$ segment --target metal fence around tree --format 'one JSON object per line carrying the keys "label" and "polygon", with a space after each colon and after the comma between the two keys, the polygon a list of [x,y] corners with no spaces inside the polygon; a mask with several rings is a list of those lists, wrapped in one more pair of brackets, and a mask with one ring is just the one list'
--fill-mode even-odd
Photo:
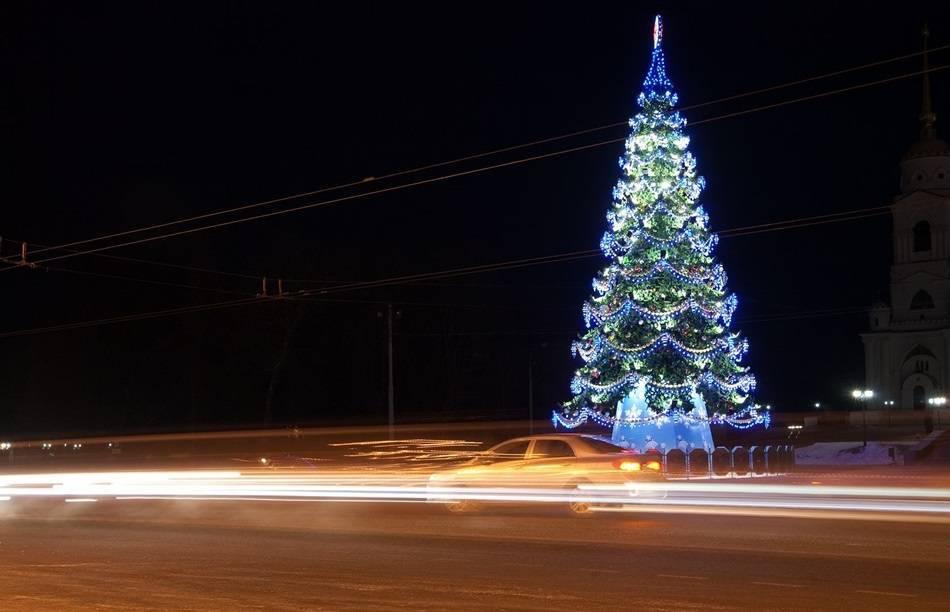
{"label": "metal fence around tree", "polygon": [[673,449],[662,455],[664,470],[669,477],[692,478],[746,478],[787,474],[795,469],[795,453],[793,445],[768,445],[750,447],[736,446],[731,449],[722,446],[709,450],[698,448],[688,451]]}

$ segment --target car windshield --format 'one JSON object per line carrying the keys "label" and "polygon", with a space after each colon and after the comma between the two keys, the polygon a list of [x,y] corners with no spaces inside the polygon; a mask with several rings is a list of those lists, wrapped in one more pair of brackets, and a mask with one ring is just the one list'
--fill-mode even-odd
{"label": "car windshield", "polygon": [[532,458],[555,458],[574,457],[575,453],[569,444],[563,440],[551,439],[536,440],[532,451]]}
{"label": "car windshield", "polygon": [[593,437],[584,437],[583,439],[586,446],[598,454],[611,454],[615,453],[628,452],[627,449],[602,439]]}
{"label": "car windshield", "polygon": [[490,464],[503,462],[523,460],[529,444],[529,440],[519,440],[499,445],[472,460],[478,464]]}

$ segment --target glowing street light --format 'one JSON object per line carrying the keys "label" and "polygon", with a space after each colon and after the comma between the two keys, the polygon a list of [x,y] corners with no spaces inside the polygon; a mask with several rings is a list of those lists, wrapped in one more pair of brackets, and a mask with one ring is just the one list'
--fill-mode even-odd
{"label": "glowing street light", "polygon": [[933,397],[928,399],[928,404],[939,407],[947,404],[947,398],[943,396],[939,396],[937,397]]}
{"label": "glowing street light", "polygon": [[855,389],[850,393],[854,399],[862,403],[863,411],[863,447],[867,447],[867,405],[869,400],[874,397],[874,392],[869,389]]}

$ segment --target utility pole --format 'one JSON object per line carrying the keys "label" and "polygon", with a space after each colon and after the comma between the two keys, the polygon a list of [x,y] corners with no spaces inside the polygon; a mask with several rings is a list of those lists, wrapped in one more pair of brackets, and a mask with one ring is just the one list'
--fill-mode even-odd
{"label": "utility pole", "polygon": [[387,325],[388,347],[388,422],[389,440],[394,439],[394,389],[393,366],[393,314],[392,303],[387,304]]}
{"label": "utility pole", "polygon": [[533,382],[534,357],[536,353],[536,348],[544,349],[548,347],[548,342],[544,341],[536,344],[532,341],[529,345],[528,354],[528,406],[529,428],[529,435],[533,435],[534,431],[534,414],[533,407],[534,403]]}
{"label": "utility pole", "polygon": [[529,428],[529,435],[533,435],[533,355],[531,350],[529,350],[528,371],[528,406]]}

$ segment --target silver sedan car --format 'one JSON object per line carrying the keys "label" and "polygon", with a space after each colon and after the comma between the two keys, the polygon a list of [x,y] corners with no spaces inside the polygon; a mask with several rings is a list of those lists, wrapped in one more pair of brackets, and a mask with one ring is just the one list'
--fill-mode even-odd
{"label": "silver sedan car", "polygon": [[[637,454],[624,449],[601,437],[582,434],[547,434],[511,439],[494,446],[463,465],[431,475],[429,487],[443,492],[438,496],[430,496],[430,500],[444,501],[449,510],[457,512],[472,510],[480,500],[477,494],[449,500],[450,493],[467,488],[500,490],[502,500],[517,496],[508,492],[517,490],[529,498],[528,492],[537,491],[550,494],[552,488],[562,490],[580,499],[568,502],[570,510],[575,513],[589,513],[592,502],[579,491],[586,485],[622,485],[621,491],[632,498],[641,497],[641,492],[637,488],[638,483],[663,481],[661,455]],[[644,496],[661,497],[654,486]]]}

